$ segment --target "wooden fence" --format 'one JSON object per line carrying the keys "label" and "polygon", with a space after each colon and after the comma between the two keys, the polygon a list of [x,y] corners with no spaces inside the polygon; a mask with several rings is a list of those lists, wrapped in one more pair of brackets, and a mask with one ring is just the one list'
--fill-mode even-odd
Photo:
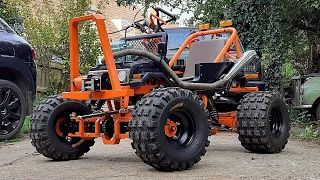
{"label": "wooden fence", "polygon": [[[38,66],[37,71],[37,99],[43,96],[45,92],[45,91],[50,85],[50,78],[48,72],[40,66]],[[62,76],[63,72],[63,65],[59,63],[53,62],[51,64],[51,71],[53,72],[54,76],[58,78],[59,80]]]}

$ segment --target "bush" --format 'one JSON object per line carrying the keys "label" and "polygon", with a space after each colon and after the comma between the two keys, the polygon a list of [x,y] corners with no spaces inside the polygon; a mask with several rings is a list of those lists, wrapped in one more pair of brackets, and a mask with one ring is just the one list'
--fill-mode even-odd
{"label": "bush", "polygon": [[[30,0],[32,1],[26,1],[19,3],[22,7],[22,14],[25,20],[24,23],[26,31],[26,38],[37,52],[37,66],[46,72],[47,77],[50,81],[50,85],[47,90],[47,94],[57,94],[63,91],[69,90],[69,66],[70,62],[69,57],[69,23],[71,18],[89,14],[91,9],[91,0],[73,1],[68,0],[66,1],[61,1],[61,3],[58,7],[52,0],[43,1],[41,6],[36,5],[36,1]],[[79,24],[78,30],[79,32],[79,53],[80,67],[84,72],[88,71],[90,67],[94,66],[97,58],[101,55],[101,50],[100,48],[96,30],[93,23],[94,22],[86,21]],[[63,73],[61,77],[58,77],[51,68],[51,64],[58,59],[62,60],[63,68]]]}

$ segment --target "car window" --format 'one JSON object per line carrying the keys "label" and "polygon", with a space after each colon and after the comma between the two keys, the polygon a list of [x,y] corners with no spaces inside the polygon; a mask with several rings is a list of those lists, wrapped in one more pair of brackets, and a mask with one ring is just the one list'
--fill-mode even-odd
{"label": "car window", "polygon": [[4,31],[10,33],[14,33],[14,31],[5,21],[0,18],[0,33],[2,31],[3,32]]}
{"label": "car window", "polygon": [[[186,29],[188,30],[170,30],[166,31],[166,32],[168,36],[168,49],[176,49],[180,48],[180,47],[186,39],[191,33],[194,30],[190,29]],[[206,35],[208,36],[198,37],[200,41],[202,40],[206,40],[211,39],[211,37],[210,35]]]}

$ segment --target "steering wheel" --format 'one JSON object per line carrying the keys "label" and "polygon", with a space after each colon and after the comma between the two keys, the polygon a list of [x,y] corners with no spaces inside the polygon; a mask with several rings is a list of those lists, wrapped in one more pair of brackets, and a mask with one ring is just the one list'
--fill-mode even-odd
{"label": "steering wheel", "polygon": [[[164,32],[162,25],[165,25],[170,22],[177,20],[177,17],[174,15],[161,8],[157,7],[152,8],[156,11],[156,15],[151,13],[149,18],[151,26],[152,26],[151,28],[156,32],[160,32],[158,31]],[[160,12],[168,16],[169,18],[169,19],[165,21],[165,20],[159,17],[160,16]],[[157,21],[157,25],[154,21],[155,18]]]}

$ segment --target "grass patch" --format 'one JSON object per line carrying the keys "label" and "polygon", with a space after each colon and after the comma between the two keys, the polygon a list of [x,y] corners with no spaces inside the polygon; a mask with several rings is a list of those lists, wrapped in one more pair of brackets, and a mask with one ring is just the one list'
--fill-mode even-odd
{"label": "grass patch", "polygon": [[320,144],[320,127],[316,127],[312,125],[305,125],[305,127],[304,128],[300,126],[294,126],[292,129],[291,134],[294,139],[302,140],[303,141],[314,142],[318,144]]}
{"label": "grass patch", "polygon": [[22,135],[27,134],[30,132],[29,129],[30,120],[30,116],[27,116],[25,120],[24,124],[19,134],[24,134]]}

